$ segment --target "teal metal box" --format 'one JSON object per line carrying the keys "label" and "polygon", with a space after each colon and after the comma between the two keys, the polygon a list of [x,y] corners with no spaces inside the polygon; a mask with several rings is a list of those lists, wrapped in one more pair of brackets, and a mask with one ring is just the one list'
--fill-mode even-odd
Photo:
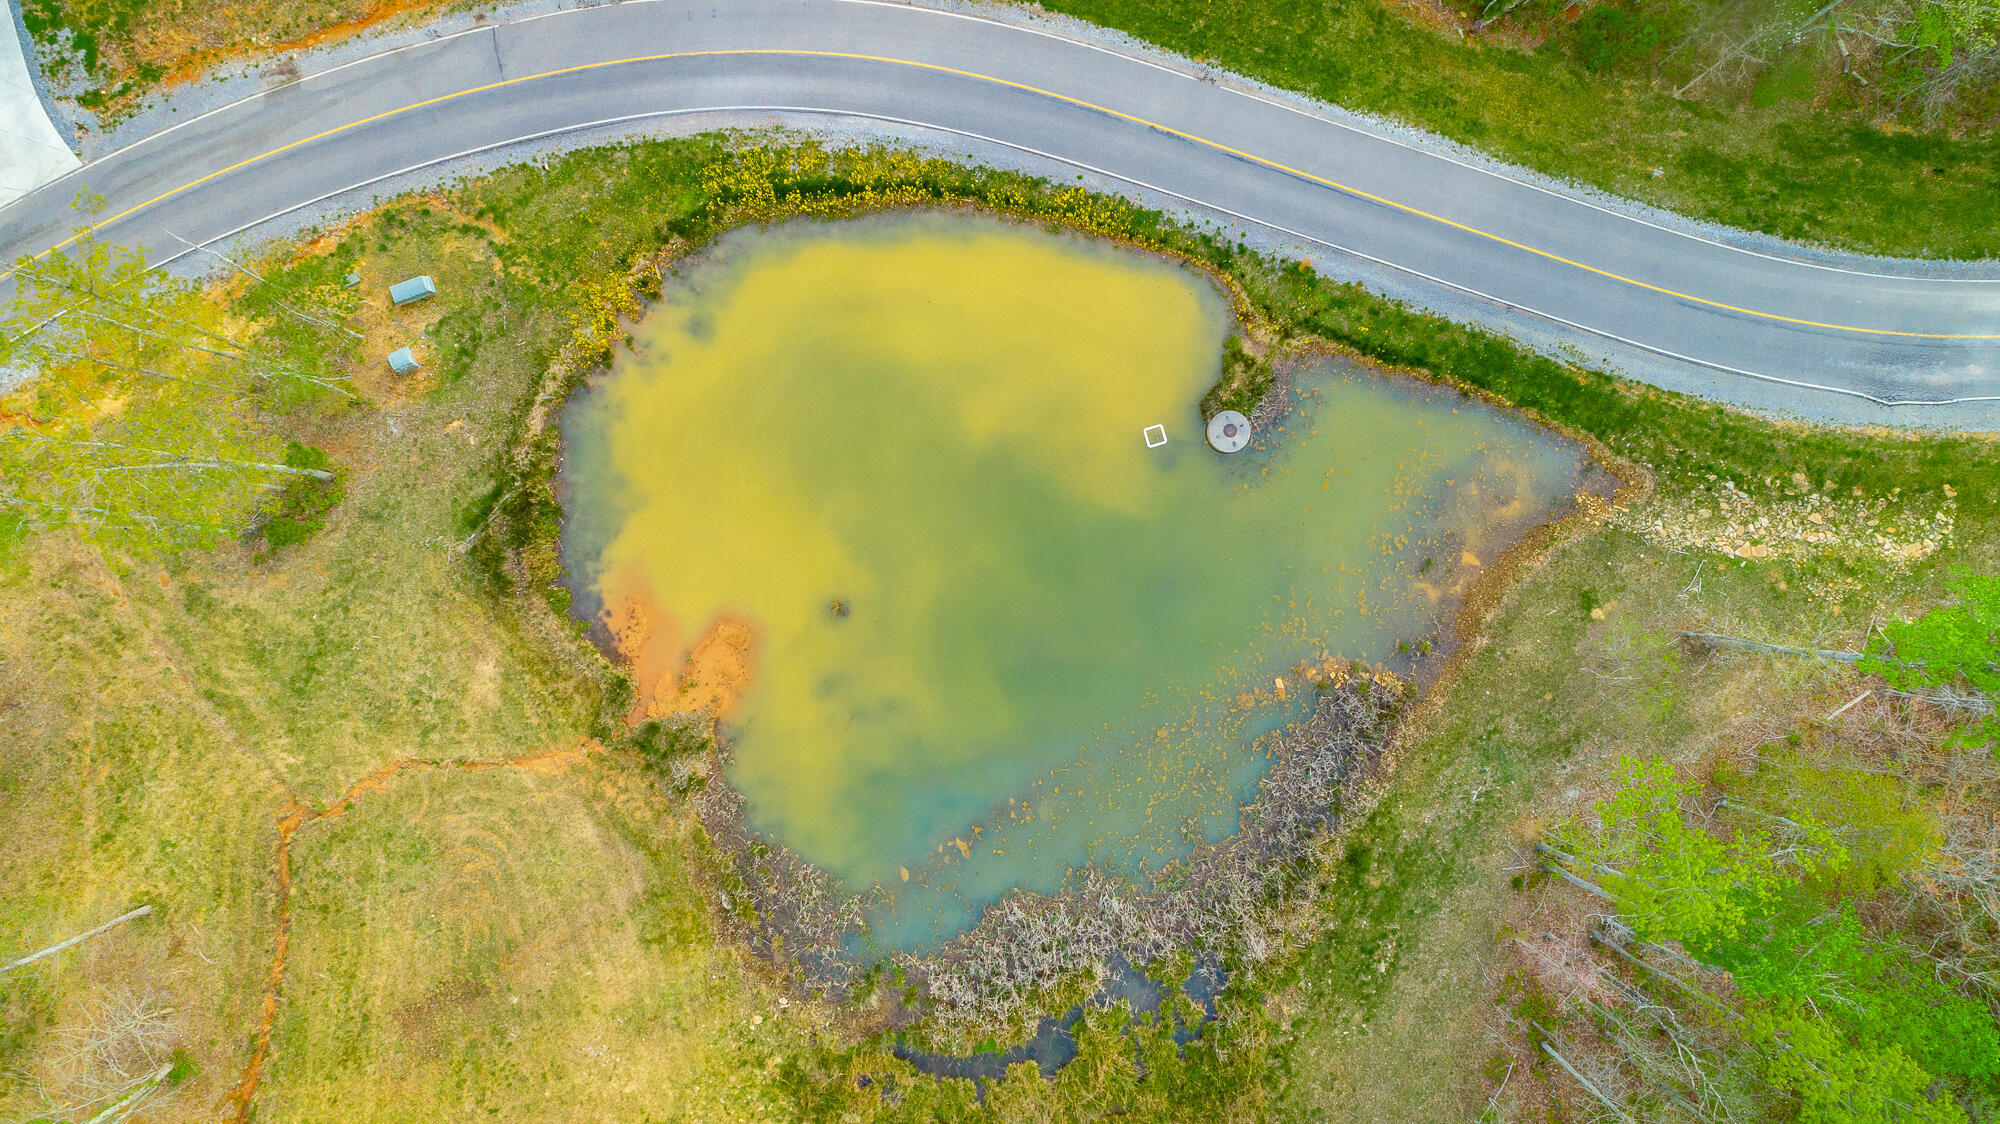
{"label": "teal metal box", "polygon": [[422,275],[399,282],[391,287],[390,292],[393,303],[398,306],[413,303],[436,295],[437,289],[433,278],[429,275]]}

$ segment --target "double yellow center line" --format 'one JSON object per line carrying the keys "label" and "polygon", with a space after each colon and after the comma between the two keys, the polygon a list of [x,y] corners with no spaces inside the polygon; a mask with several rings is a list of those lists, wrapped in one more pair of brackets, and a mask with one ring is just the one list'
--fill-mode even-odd
{"label": "double yellow center line", "polygon": [[765,56],[838,59],[885,64],[941,73],[1025,92],[1123,120],[1375,203],[1619,283],[1707,307],[1767,321],[1867,335],[1943,340],[2000,340],[2000,333],[1937,333],[1863,327],[1773,314],[1693,295],[1602,269],[1200,136],[1118,110],[1028,84],[938,64],[849,52],[755,48],[695,51],[646,55],[582,64],[468,88],[350,122],[252,156],[146,200],[87,227],[44,254],[63,250],[84,236],[174,196],[280,154],[344,132],[459,98],[549,78],[625,65],[706,57]]}

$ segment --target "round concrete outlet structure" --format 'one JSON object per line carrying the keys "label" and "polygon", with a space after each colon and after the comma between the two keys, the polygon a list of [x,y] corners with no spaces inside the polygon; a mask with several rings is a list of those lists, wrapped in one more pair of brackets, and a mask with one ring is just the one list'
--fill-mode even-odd
{"label": "round concrete outlet structure", "polygon": [[1239,451],[1247,445],[1250,437],[1250,423],[1242,413],[1234,410],[1226,410],[1218,413],[1208,422],[1206,434],[1208,443],[1219,452],[1232,453]]}

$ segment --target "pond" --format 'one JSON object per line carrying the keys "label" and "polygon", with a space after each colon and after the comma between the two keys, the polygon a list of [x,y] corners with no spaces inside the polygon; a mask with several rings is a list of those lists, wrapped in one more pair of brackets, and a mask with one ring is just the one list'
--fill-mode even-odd
{"label": "pond", "polygon": [[[580,614],[605,626],[641,685],[633,716],[718,713],[729,783],[743,795],[750,828],[790,847],[858,893],[874,888],[866,941],[877,949],[933,950],[1013,886],[1049,892],[1085,863],[1137,878],[1234,829],[1268,759],[1251,743],[1306,712],[1320,664],[1404,661],[1446,629],[1459,592],[1523,531],[1573,496],[1587,464],[1579,448],[1523,420],[1440,389],[1326,360],[1297,373],[1284,421],[1232,456],[1207,448],[1197,401],[1216,378],[1230,314],[1209,279],[1173,262],[1032,227],[967,216],[923,215],[737,232],[688,265],[634,332],[633,348],[565,410],[564,560]],[[1155,449],[1141,435],[1157,423],[1169,440]]]}

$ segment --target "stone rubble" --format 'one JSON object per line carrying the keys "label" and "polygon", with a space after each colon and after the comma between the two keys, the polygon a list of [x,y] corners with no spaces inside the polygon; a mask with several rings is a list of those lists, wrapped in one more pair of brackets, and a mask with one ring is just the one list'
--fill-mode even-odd
{"label": "stone rubble", "polygon": [[1669,548],[1708,551],[1750,560],[1801,559],[1831,555],[1883,562],[1900,569],[1929,557],[1954,541],[1957,490],[1947,484],[1942,501],[1905,497],[1899,487],[1886,495],[1866,495],[1859,487],[1836,493],[1830,485],[1816,489],[1801,471],[1771,484],[1767,493],[1753,495],[1733,481],[1709,475],[1693,492],[1678,496],[1663,493],[1641,508],[1617,508],[1614,523]]}

